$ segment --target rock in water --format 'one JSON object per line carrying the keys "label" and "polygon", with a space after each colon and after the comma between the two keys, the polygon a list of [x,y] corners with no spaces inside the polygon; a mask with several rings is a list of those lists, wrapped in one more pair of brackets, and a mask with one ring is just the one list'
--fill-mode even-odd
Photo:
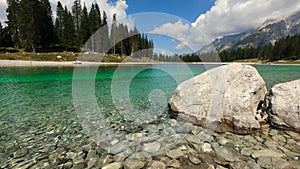
{"label": "rock in water", "polygon": [[202,74],[195,77],[184,82],[177,87],[173,96],[169,101],[169,105],[173,113],[178,116],[178,117],[206,127],[220,131],[233,131],[240,134],[246,134],[260,129],[260,124],[255,118],[259,104],[264,98],[267,91],[264,80],[262,78],[254,67],[248,65],[234,64],[224,65],[207,71]]}
{"label": "rock in water", "polygon": [[272,108],[270,113],[269,114],[269,120],[273,126],[282,128],[287,129],[292,129],[300,133],[300,79],[295,81],[279,84],[278,84],[272,87],[271,92],[271,102]]}

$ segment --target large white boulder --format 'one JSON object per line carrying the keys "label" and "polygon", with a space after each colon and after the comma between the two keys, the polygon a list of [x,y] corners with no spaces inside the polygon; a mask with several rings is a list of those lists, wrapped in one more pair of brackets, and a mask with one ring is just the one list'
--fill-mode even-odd
{"label": "large white boulder", "polygon": [[173,96],[169,101],[169,105],[173,113],[180,118],[190,121],[196,124],[202,125],[218,131],[233,131],[242,134],[246,134],[260,129],[260,123],[255,118],[259,104],[264,98],[267,91],[264,80],[262,78],[254,67],[248,65],[234,64],[228,64],[230,65],[221,66],[207,71],[195,77],[184,82],[177,87]]}
{"label": "large white boulder", "polygon": [[300,133],[300,79],[295,81],[279,84],[278,84],[272,87],[271,92],[271,104],[272,108],[270,113],[269,114],[269,121],[270,121],[272,125],[286,129],[291,129],[295,130]]}

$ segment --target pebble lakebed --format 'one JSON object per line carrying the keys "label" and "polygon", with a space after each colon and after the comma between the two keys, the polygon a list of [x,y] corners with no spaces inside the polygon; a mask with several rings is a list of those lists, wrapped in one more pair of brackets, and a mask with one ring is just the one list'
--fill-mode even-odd
{"label": "pebble lakebed", "polygon": [[[32,168],[42,168],[46,169],[59,168],[94,168],[113,169],[124,168],[128,169],[147,168],[186,168],[190,169],[197,168],[213,169],[232,168],[236,169],[243,168],[299,168],[300,164],[300,134],[292,131],[279,130],[263,124],[261,131],[247,135],[237,135],[229,132],[221,133],[211,132],[201,127],[189,123],[174,119],[165,119],[165,121],[160,123],[146,125],[142,130],[113,137],[111,140],[106,140],[105,148],[99,139],[98,144],[86,134],[79,123],[74,119],[69,119],[63,120],[56,118],[60,122],[56,123],[52,118],[52,123],[41,123],[37,126],[30,126],[17,130],[10,128],[6,128],[5,133],[2,133],[1,139],[7,138],[1,148],[0,156],[1,164],[0,168],[19,168],[23,169]],[[5,128],[7,124],[1,123],[1,128]]]}
{"label": "pebble lakebed", "polygon": [[[96,95],[103,106],[100,107],[101,112],[106,112],[108,118],[104,119],[107,125],[117,130],[119,134],[107,132],[102,135],[110,135],[109,140],[93,139],[93,136],[84,130],[79,122],[72,103],[71,86],[72,70],[65,68],[52,69],[48,68],[35,69],[21,68],[15,75],[15,69],[2,69],[1,73],[5,82],[1,84],[1,93],[0,146],[0,168],[6,169],[15,168],[43,168],[47,169],[60,168],[102,168],[106,169],[131,168],[184,168],[188,169],[199,168],[232,168],[236,169],[245,168],[300,168],[300,134],[291,131],[279,130],[264,124],[259,132],[247,135],[237,135],[229,132],[223,133],[216,133],[177,119],[169,118],[167,111],[154,123],[145,124],[141,128],[132,124],[124,122],[116,112],[110,108],[114,106],[109,98],[109,80],[97,80],[96,85],[99,89]],[[299,67],[276,67],[263,66],[258,67],[268,83],[269,88],[274,84],[299,79]],[[142,78],[141,83],[138,78],[134,89],[140,86],[150,89],[158,85],[152,81],[165,85],[162,89],[169,90],[170,96],[176,86],[170,85],[170,78],[166,78],[162,83],[162,77],[146,80]],[[138,106],[145,107],[145,103],[140,101],[138,95],[134,95],[135,101]],[[147,96],[145,89],[140,87],[137,93]],[[199,70],[196,64],[194,69]],[[104,125],[99,121],[99,126]]]}

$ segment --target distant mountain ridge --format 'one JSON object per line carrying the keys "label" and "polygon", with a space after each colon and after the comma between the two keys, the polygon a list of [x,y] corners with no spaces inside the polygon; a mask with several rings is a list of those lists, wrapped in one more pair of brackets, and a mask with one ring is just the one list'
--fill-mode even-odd
{"label": "distant mountain ridge", "polygon": [[[213,45],[218,52],[225,50],[231,49],[235,49],[239,47],[243,48],[248,47],[262,47],[270,43],[274,43],[278,40],[286,37],[289,35],[293,35],[300,34],[300,11],[290,16],[285,18],[280,18],[269,20],[265,22],[258,28],[254,30],[251,30],[237,34],[233,35],[226,36],[219,38],[212,42],[210,46]],[[200,53],[204,53],[211,50],[206,46],[200,50]]]}

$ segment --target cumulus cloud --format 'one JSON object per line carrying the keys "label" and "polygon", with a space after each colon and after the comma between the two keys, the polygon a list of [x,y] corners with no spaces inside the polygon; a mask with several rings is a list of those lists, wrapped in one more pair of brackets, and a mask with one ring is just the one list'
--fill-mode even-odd
{"label": "cumulus cloud", "polygon": [[6,18],[6,9],[7,7],[6,0],[0,0],[0,22],[3,24],[5,22]]}
{"label": "cumulus cloud", "polygon": [[194,23],[184,25],[179,21],[175,23],[166,23],[158,28],[152,31],[152,32],[175,36],[181,42],[174,49],[182,49],[186,45],[192,47],[196,50],[200,48],[214,40],[215,38],[230,34],[234,34],[249,30],[254,29],[258,27],[266,21],[270,19],[285,17],[290,15],[300,10],[300,1],[298,0],[226,0],[216,0],[214,5],[209,11],[204,14],[200,15]]}
{"label": "cumulus cloud", "polygon": [[176,45],[176,49],[179,50],[183,49],[185,45],[185,39],[187,38],[187,34],[186,34],[190,29],[190,25],[187,23],[183,23],[182,20],[178,20],[177,22],[173,23],[166,23],[162,25],[159,27],[157,27],[153,30],[148,33],[154,34],[158,34],[168,36],[177,41],[181,42],[177,47]]}
{"label": "cumulus cloud", "polygon": [[270,19],[284,17],[292,14],[300,10],[300,1],[298,0],[241,0],[216,0],[214,6],[206,13],[199,16],[197,20],[193,23],[193,27],[194,26],[210,35],[210,36],[215,37],[222,36],[226,34],[232,34],[244,31],[251,29],[256,28],[261,25],[265,21]]}

